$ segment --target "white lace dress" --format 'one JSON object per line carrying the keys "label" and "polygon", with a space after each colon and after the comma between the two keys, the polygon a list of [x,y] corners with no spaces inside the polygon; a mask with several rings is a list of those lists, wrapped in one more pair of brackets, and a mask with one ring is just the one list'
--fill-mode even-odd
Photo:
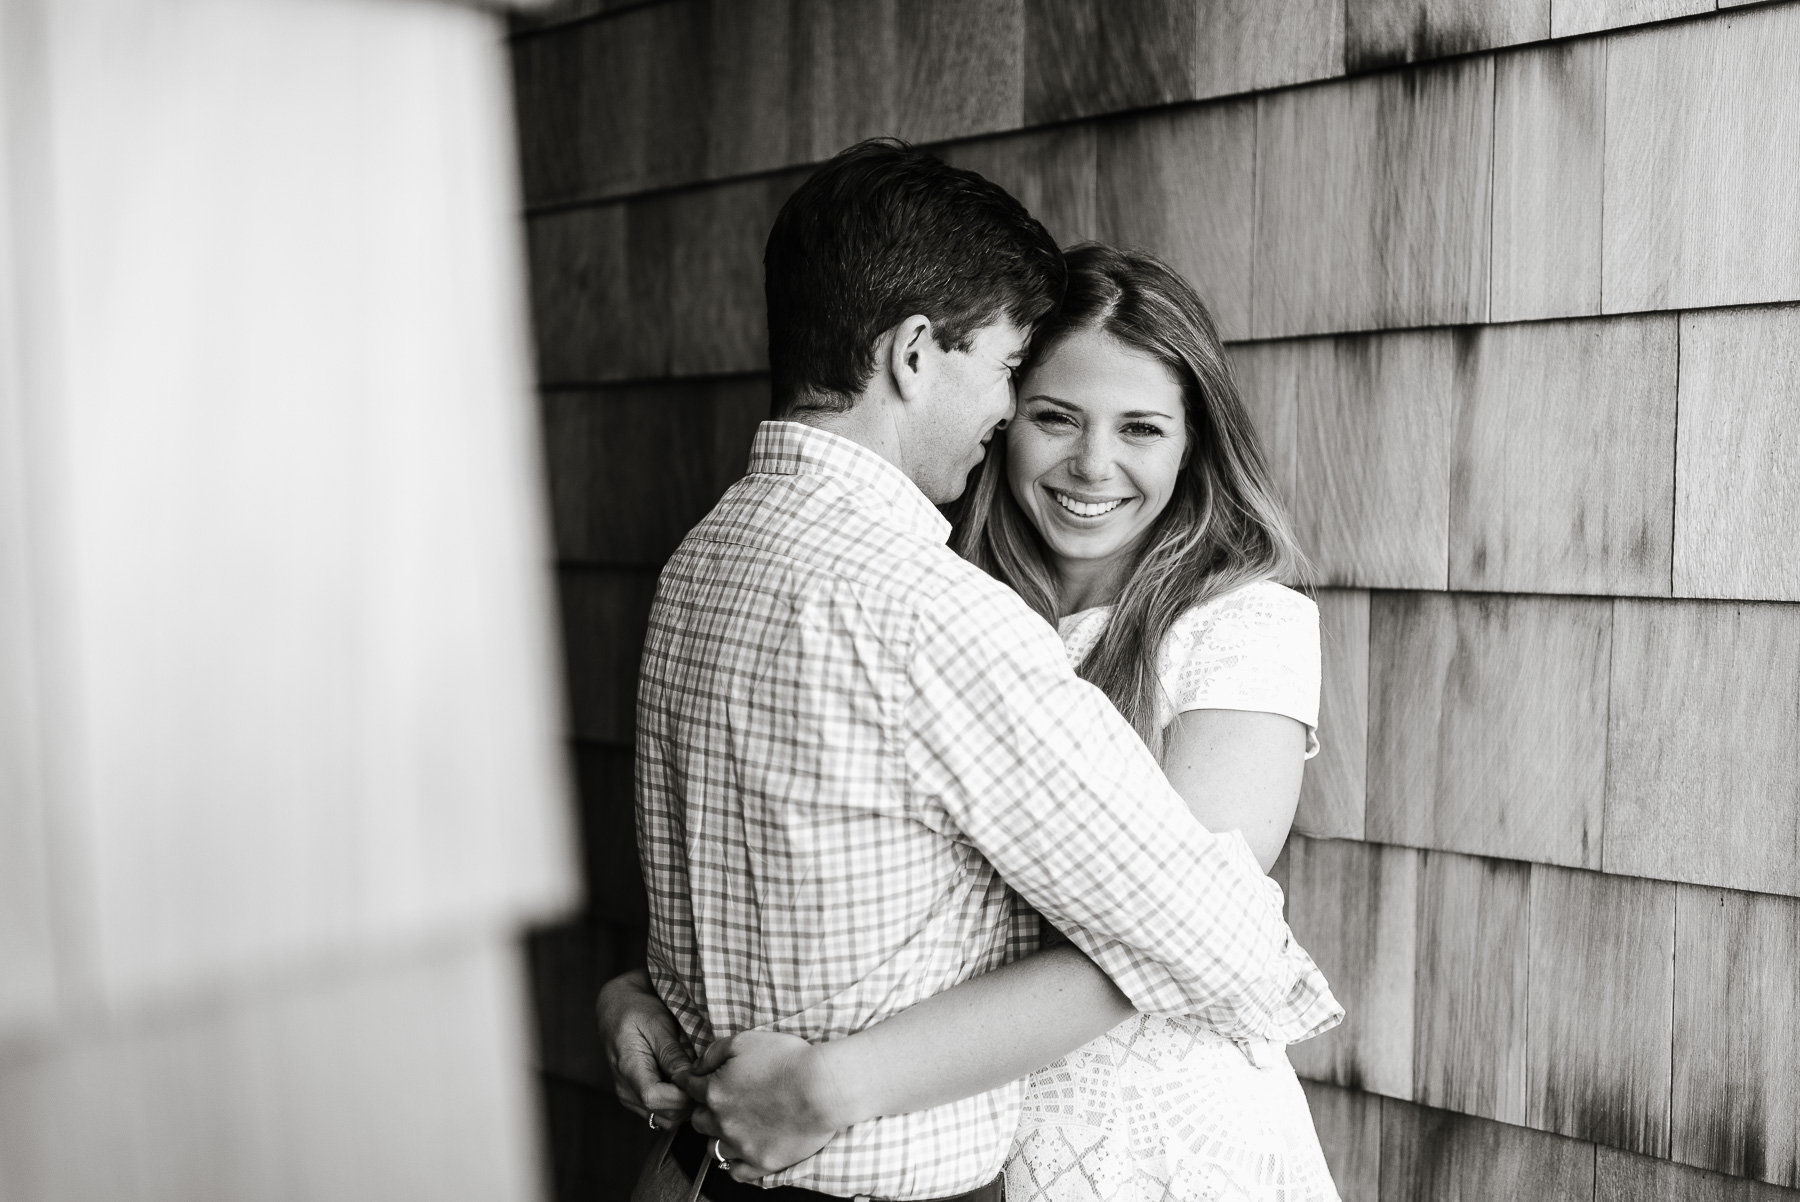
{"label": "white lace dress", "polygon": [[[1322,1155],[1304,1095],[1280,1044],[1239,1045],[1190,1020],[1137,1016],[1031,1077],[1019,1133],[1005,1170],[1007,1202],[1311,1202],[1338,1199]],[[1293,717],[1308,726],[1308,757],[1315,754],[1320,667],[1317,607],[1307,598],[1270,581],[1243,587],[1187,612],[1173,625],[1160,650],[1159,669],[1165,693],[1164,725],[1186,710],[1211,708],[1272,712]],[[1094,646],[1111,615],[1108,607],[1067,616],[1059,628],[1072,661],[1078,663]]]}

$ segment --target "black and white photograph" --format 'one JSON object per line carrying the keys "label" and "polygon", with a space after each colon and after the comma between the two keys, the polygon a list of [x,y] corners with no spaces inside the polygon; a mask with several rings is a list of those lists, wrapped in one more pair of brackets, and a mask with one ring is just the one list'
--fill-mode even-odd
{"label": "black and white photograph", "polygon": [[0,1202],[1800,1202],[1800,0],[0,0]]}

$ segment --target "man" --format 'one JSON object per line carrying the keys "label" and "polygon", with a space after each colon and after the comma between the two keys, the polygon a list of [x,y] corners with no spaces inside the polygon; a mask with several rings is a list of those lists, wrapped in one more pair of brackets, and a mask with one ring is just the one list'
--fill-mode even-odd
{"label": "man", "polygon": [[[647,640],[639,698],[638,833],[651,910],[649,978],[695,1047],[756,1027],[821,1041],[847,1035],[1032,948],[1038,912],[1055,922],[1143,1012],[1200,1014],[1225,1035],[1287,1042],[1310,1033],[1339,1013],[1315,968],[1289,948],[1285,924],[1241,838],[1202,831],[1135,734],[1099,692],[1074,676],[1055,633],[1014,594],[952,553],[938,504],[954,500],[1013,405],[1012,375],[1062,290],[1062,258],[1046,231],[999,187],[897,142],[854,146],[821,168],[785,205],[768,240],[765,263],[775,420],[759,430],[747,474],[683,543],[662,574]],[[787,1198],[987,1199],[1018,1122],[1020,1084],[945,1106],[857,1124],[763,1185],[793,1187]],[[602,1011],[620,1049],[621,1094],[643,1112],[679,1104],[658,1082],[653,1053],[680,1040],[612,995]],[[706,1160],[705,1140],[686,1128],[648,1166],[639,1197],[735,1197],[746,1188]]]}

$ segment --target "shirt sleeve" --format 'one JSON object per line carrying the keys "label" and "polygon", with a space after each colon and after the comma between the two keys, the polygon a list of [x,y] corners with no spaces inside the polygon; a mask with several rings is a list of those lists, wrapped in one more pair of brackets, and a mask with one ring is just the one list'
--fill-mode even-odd
{"label": "shirt sleeve", "polygon": [[1321,973],[1288,932],[1277,897],[1240,834],[1211,834],[1201,827],[1134,732],[1099,691],[1075,676],[1052,629],[1008,591],[996,586],[953,590],[925,613],[909,666],[906,766],[921,818],[978,849],[1012,888],[1102,967],[1141,1012],[1194,1015],[1227,1037],[1294,1042],[1333,1026],[1343,1014]]}
{"label": "shirt sleeve", "polygon": [[1319,620],[1315,602],[1295,591],[1267,581],[1243,587],[1190,610],[1176,621],[1165,638],[1161,676],[1172,705],[1170,717],[1196,709],[1227,709],[1273,713],[1293,718],[1308,728],[1307,758],[1316,754],[1321,670]]}

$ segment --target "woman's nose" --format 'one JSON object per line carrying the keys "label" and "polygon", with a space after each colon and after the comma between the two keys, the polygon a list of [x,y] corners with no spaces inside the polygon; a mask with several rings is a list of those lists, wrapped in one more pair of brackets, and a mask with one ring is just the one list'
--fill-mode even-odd
{"label": "woman's nose", "polygon": [[1085,435],[1082,439],[1070,464],[1072,475],[1085,480],[1098,480],[1106,478],[1110,473],[1110,458],[1102,441],[1090,435]]}

